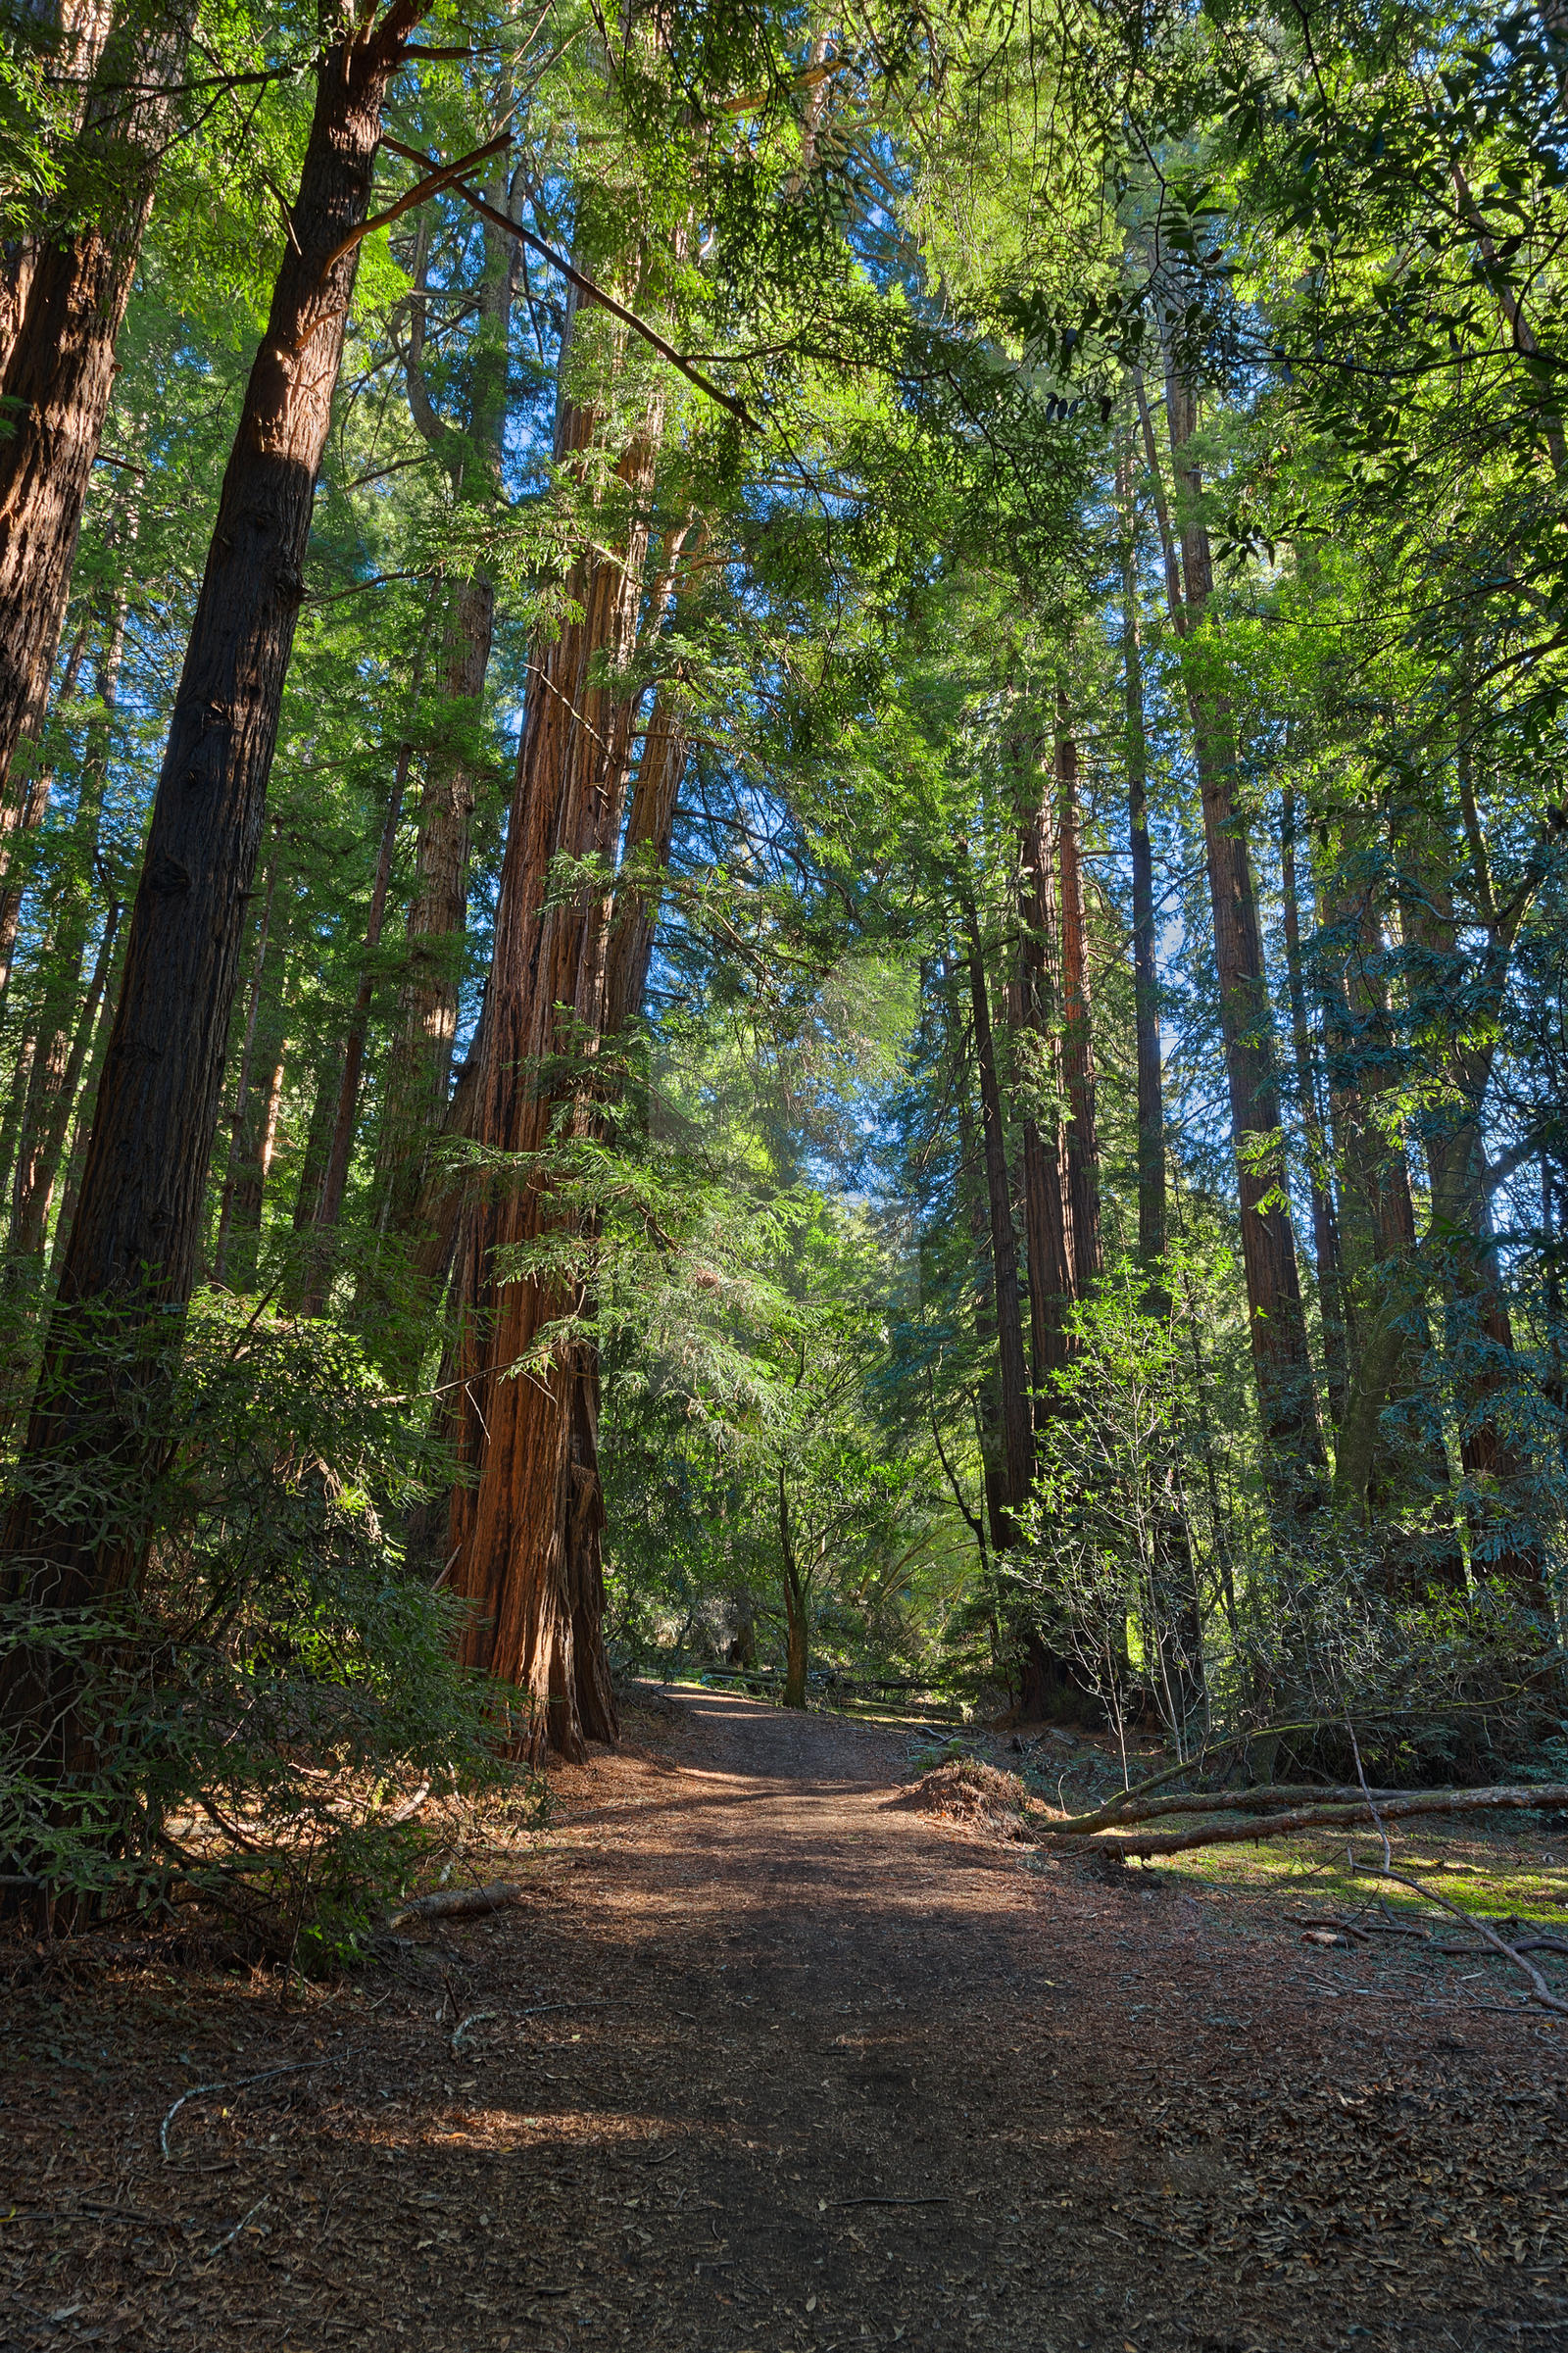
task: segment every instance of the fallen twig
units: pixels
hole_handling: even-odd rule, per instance
[[[204,2260],[211,2263],[241,2234],[254,2218],[269,2202],[269,2196],[264,2194],[228,2232],[212,2247]]]
[[[933,2194],[917,2196],[898,2196],[864,2195],[829,2202],[834,2209],[867,2206],[900,2207],[932,2204],[950,2204],[954,2201],[949,2196]]]
[[[380,1826],[396,1826],[411,1820],[430,1794],[432,1784],[427,1776],[410,1796],[378,1818]]]
[[[393,1932],[410,1920],[463,1917],[486,1914],[521,1901],[528,1890],[517,1883],[496,1882],[481,1887],[437,1891],[409,1900],[387,1915],[385,1926]]]
[[[327,2064],[327,2059],[323,2058],[276,2067],[245,2078],[220,2081],[194,2085],[180,2095],[167,2113],[160,2128],[160,2145],[165,2162],[170,2161],[169,2132],[171,2125],[181,2107],[191,2100],[228,2090],[235,2090],[299,2072],[307,2072]]]
[[[451,2037],[451,2048],[455,2056],[461,2055],[460,2044],[466,2030],[475,2024],[494,2019],[502,2015],[496,2010],[481,2010],[466,2015],[461,2019]]]
[[[1379,1876],[1392,1880],[1441,1905],[1516,1965],[1530,1980],[1535,1998],[1553,2013],[1568,2017],[1568,2002],[1555,1994],[1538,1969],[1513,1946],[1509,1944],[1483,1920],[1423,1883],[1392,1870],[1385,1864]]]
[[[1369,1932],[1334,1916],[1314,1916],[1308,1917],[1290,1915],[1291,1924],[1309,1929],[1332,1930],[1362,1941],[1369,1940]]]

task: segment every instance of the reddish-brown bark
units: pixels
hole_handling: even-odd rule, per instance
[[[610,510],[566,576],[559,634],[535,638],[499,904],[473,1130],[479,1145],[517,1158],[476,1212],[463,1241],[459,1277],[466,1305],[463,1454],[476,1478],[454,1491],[449,1586],[473,1606],[465,1656],[520,1690],[530,1712],[517,1745],[580,1756],[587,1739],[613,1739],[617,1720],[603,1644],[602,1502],[597,1460],[598,1380],[594,1352],[573,1343],[540,1348],[544,1327],[581,1306],[581,1289],[566,1276],[509,1274],[505,1253],[569,1235],[548,1189],[547,1151],[588,1131],[593,1121],[591,1068],[605,1025],[610,892],[588,877],[552,891],[558,859],[613,864],[624,810],[636,700],[625,679],[636,637],[661,404],[650,391],[639,428],[614,467],[611,494],[624,513]],[[606,322],[578,310],[572,322],[557,429],[557,466],[580,478],[604,418],[570,379],[595,361],[572,348]],[[619,370],[619,346],[598,346],[603,368]]]
[[[960,911],[964,927],[972,1020],[972,1037],[982,1114],[982,1144],[996,1319],[1001,1423],[999,1546],[1018,1541],[1009,1516],[1027,1501],[1033,1469],[1032,1420],[1023,1338],[1022,1304],[1000,1076],[980,931],[972,892],[965,877],[960,886]]]
[[[124,1422],[95,1329],[106,1312],[133,1326],[188,1298],[195,1276],[231,1007],[283,687],[299,605],[316,476],[325,440],[386,93],[422,0],[401,0],[378,23],[365,24],[321,57],[311,134],[266,331],[250,376],[191,630],[128,932],[122,987],[99,1087],[80,1191],[61,1268],[60,1297],[26,1444],[21,1492],[8,1532],[9,1587],[68,1607],[114,1593],[138,1574],[142,1542],[133,1522],[109,1534],[30,1498],[31,1472],[83,1450],[121,1449],[131,1490],[137,1457],[133,1416]],[[8,1680],[7,1709],[36,1707],[35,1663],[18,1659]]]
[[[437,706],[424,762],[413,889],[407,918],[407,966],[400,993],[389,1058],[377,1156],[388,1230],[420,1241],[418,1209],[430,1146],[444,1129],[459,1022],[470,858],[479,775],[478,732],[495,624],[495,584],[482,566],[452,585],[446,602]],[[519,247],[488,221],[483,224],[483,262],[477,293],[478,319],[468,370],[466,410],[460,428],[442,418],[430,399],[423,372],[423,241],[405,361],[410,406],[416,424],[448,469],[455,504],[481,511],[499,500],[507,406],[508,339]],[[507,194],[504,176],[490,191],[497,211]]]
[[[67,231],[43,226],[33,240],[0,374],[0,405],[9,426],[0,443],[0,838],[24,827],[30,799],[19,748],[39,733],[84,502],[114,385],[114,353],[155,191],[159,161],[178,105],[159,87],[179,82],[192,20],[191,0],[167,0],[149,22],[145,8],[130,6],[99,48],[68,178],[90,172],[98,202],[97,217]]]
[[[1238,768],[1233,712],[1207,667],[1215,647],[1207,623],[1213,581],[1210,542],[1200,512],[1200,473],[1186,452],[1198,420],[1189,385],[1174,371],[1167,377],[1167,408],[1173,463],[1184,494],[1179,521],[1184,597],[1171,617],[1181,634],[1202,811],[1233,1136],[1237,1152],[1242,1236],[1251,1348],[1262,1424],[1295,1500],[1306,1505],[1315,1498],[1325,1457],[1300,1295],[1294,1233],[1274,1146],[1281,1124],[1272,1019],[1245,814],[1235,794]]]

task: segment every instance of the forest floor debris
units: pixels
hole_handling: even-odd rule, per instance
[[[423,1922],[362,1975],[333,1985],[201,1966],[151,1947],[21,1952],[6,2005],[0,2192],[12,2209],[0,2284],[0,2353],[92,2344],[128,2353],[327,2353],[345,2345],[442,2353],[826,2353],[870,2345],[994,2353],[1468,2353],[1568,2341],[1568,2027],[1505,1994],[1501,1958],[1442,1956],[1454,1923],[1403,1889],[1378,1889],[1322,1838],[1169,1858],[1148,1869],[1101,1855],[1041,1872],[1038,1850],[908,1802],[907,1728],[868,1728],[710,1691],[630,1714],[623,1752],[554,1774],[551,1823],[466,1858],[472,1880],[527,1879],[527,1906]],[[1565,1853],[1520,1823],[1441,1833],[1428,1820],[1407,1851],[1476,1913],[1560,1929]],[[1362,1935],[1319,1949],[1300,1943],[1303,1919],[1359,1925]],[[1103,1780],[1104,1755],[1080,1742],[1068,1778]],[[185,2092],[213,2086],[180,2110],[165,2163],[159,2126]]]
[[[1029,1836],[1022,1819],[1029,1795],[1020,1778],[971,1755],[940,1763],[919,1775],[906,1801],[921,1811],[953,1820],[967,1822],[1004,1838],[1022,1839]]]

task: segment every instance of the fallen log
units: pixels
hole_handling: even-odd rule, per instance
[[[489,1914],[522,1900],[527,1891],[520,1884],[497,1882],[480,1887],[436,1891],[411,1900],[389,1913],[385,1925],[394,1932],[411,1921],[466,1917]]]
[[[1086,1841],[1091,1850],[1113,1852],[1129,1858],[1146,1859],[1218,1843],[1254,1841],[1308,1829],[1352,1827],[1380,1816],[1388,1820],[1437,1813],[1568,1807],[1568,1785],[1421,1790],[1373,1799],[1359,1794],[1352,1801],[1292,1806],[1249,1819],[1211,1822],[1181,1831],[1127,1838],[1094,1837]],[[1200,1811],[1204,1801],[1197,1798],[1187,1810]]]
[[[1171,1794],[1141,1798],[1125,1792],[1092,1813],[1035,1825],[1054,1836],[1088,1836],[1102,1828],[1109,1829],[1173,1815],[1222,1811],[1266,1813],[1303,1802],[1363,1802],[1359,1786],[1259,1784],[1244,1789]],[[1377,1790],[1371,1793],[1379,1799],[1397,1796],[1401,1792]]]

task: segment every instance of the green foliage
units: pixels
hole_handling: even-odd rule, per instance
[[[141,1915],[195,1901],[229,1918],[283,1957],[344,1955],[414,1864],[419,1833],[397,1823],[395,1798],[416,1782],[471,1789],[503,1779],[490,1739],[499,1695],[474,1687],[451,1664],[455,1608],[404,1569],[399,1525],[442,1468],[382,1397],[362,1347],[347,1334],[203,1295],[174,1348],[103,1336],[97,1362],[112,1364],[112,1397],[88,1420],[75,1460],[23,1491],[48,1513],[92,1516],[106,1544],[123,1544],[145,1559],[145,1575],[120,1604],[49,1605],[46,1583],[5,1604],[2,1661],[34,1702],[13,1727],[0,1773],[0,1847],[58,1900]],[[109,1429],[151,1469],[144,1484],[117,1474]]]

